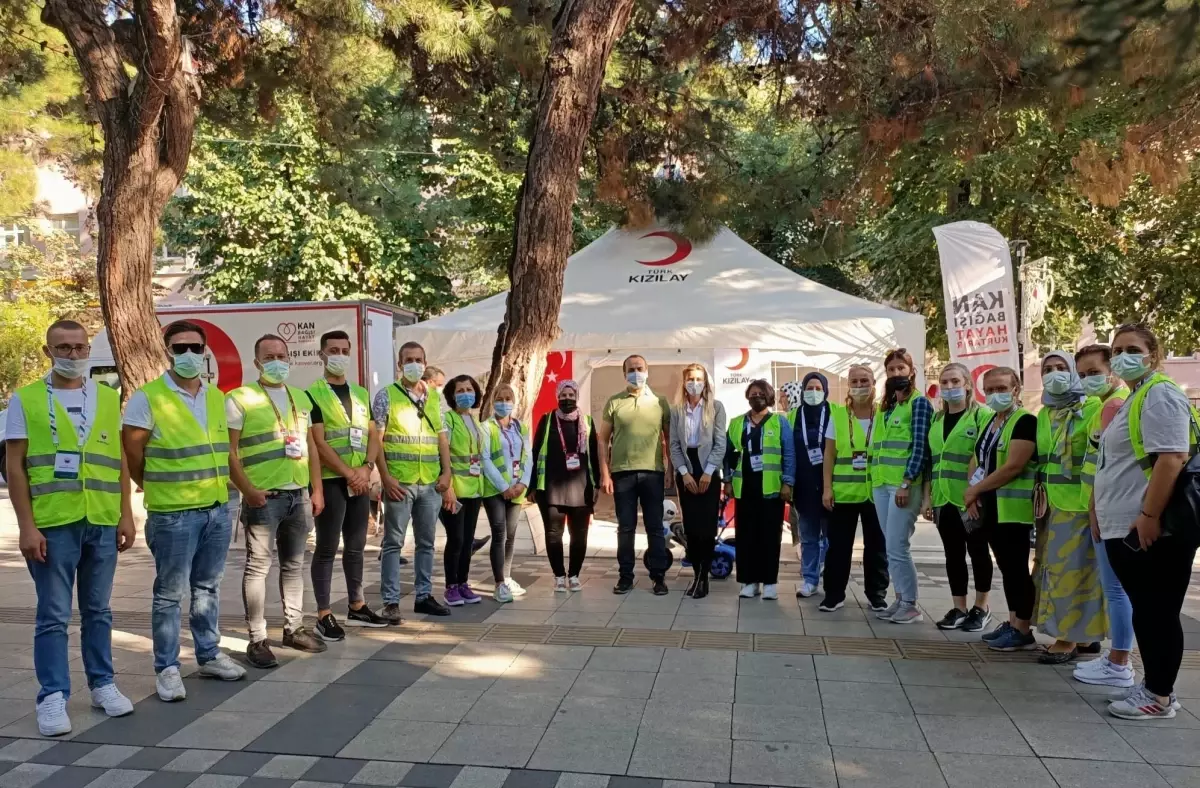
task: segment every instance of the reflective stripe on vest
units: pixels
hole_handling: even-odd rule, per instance
[[[959,418],[949,436],[944,435],[945,411],[936,412],[929,431],[929,443],[932,465],[931,494],[932,506],[939,507],[952,503],[961,509],[965,508],[964,494],[968,484],[968,466],[982,429],[981,425],[989,422],[994,413],[989,407],[974,405]]]
[[[782,486],[782,453],[781,420],[778,414],[772,413],[761,422],[762,444],[762,491],[764,497],[772,497],[779,494]],[[745,454],[743,443],[745,413],[732,419],[727,431],[728,436],[740,453]],[[742,477],[742,466],[746,459],[743,455],[735,466],[731,482],[735,498],[741,499]]]
[[[508,465],[503,449],[502,427],[494,418],[484,422],[485,429],[490,430],[493,447],[498,447],[500,451],[499,457],[495,462],[497,468],[502,476],[509,486],[521,479],[521,475],[514,479],[512,470]],[[514,418],[513,422],[517,423],[522,442],[517,460],[522,463],[521,470],[523,475],[524,469],[525,447],[529,445],[530,438],[526,427]],[[503,493],[497,490],[488,478],[484,476],[483,485],[483,497],[489,497]],[[514,498],[509,502],[520,504],[525,502],[527,496],[523,493],[520,497]]]
[[[228,434],[223,395],[216,386],[209,385],[205,388],[207,429],[202,429],[192,412],[179,394],[171,389],[163,376],[141,388],[149,404],[158,435],[153,434],[146,446],[143,478],[146,508],[150,511],[168,512],[205,508],[229,501]]]
[[[482,463],[487,462],[495,463],[497,454],[503,464],[503,455],[497,439],[493,447],[490,430],[480,426],[478,422],[473,422],[479,431],[478,436],[467,421],[474,418],[469,413],[465,416],[450,410],[445,415],[449,433],[451,474],[455,495],[461,499],[482,497],[484,489]],[[480,461],[480,466],[476,475],[472,475],[470,467],[473,459]]]
[[[348,418],[340,399],[325,379],[321,378],[308,388],[307,393],[321,410],[324,440],[349,468],[359,468],[365,463],[370,417],[369,395],[365,388],[349,382],[352,411]],[[351,442],[351,426],[362,430],[362,445],[360,450],[353,450]],[[322,465],[322,479],[339,478],[339,473]]]
[[[85,519],[93,525],[116,526],[120,520],[121,508],[120,472],[121,468],[120,425],[121,420],[119,395],[110,387],[89,382],[89,395],[96,394],[96,413],[81,453],[78,477],[73,479],[55,479],[55,458],[57,451],[80,452],[78,434],[60,402],[54,398],[55,416],[59,443],[56,447],[51,436],[46,382],[39,380],[17,391],[26,420],[28,439],[26,465],[29,481],[34,523],[40,529],[75,523]]]
[[[1135,459],[1147,478],[1151,476],[1155,457],[1146,453],[1141,432],[1141,415],[1147,393],[1151,387],[1160,384],[1167,384],[1179,389],[1178,385],[1169,377],[1161,373],[1155,373],[1132,393],[1129,405],[1130,411],[1128,415],[1130,440]],[[1197,436],[1200,431],[1200,415],[1193,406],[1190,410],[1192,422],[1191,436],[1189,442],[1189,455],[1194,457],[1197,452]]]
[[[259,490],[268,491],[295,484],[302,488],[310,484],[307,437],[311,406],[307,395],[302,389],[286,386],[292,401],[277,413],[273,403],[260,384],[254,383],[235,390],[228,395],[242,407],[244,420],[237,447],[241,464],[251,483]],[[285,431],[294,432],[299,443],[301,457],[287,458],[285,447],[285,433],[280,431],[280,417]],[[292,423],[292,404],[295,408],[296,422]]]
[[[1088,510],[1087,502],[1081,500],[1083,463],[1087,447],[1088,425],[1092,413],[1091,409],[1085,414],[1083,406],[1071,411],[1058,422],[1059,426],[1056,430],[1051,408],[1043,408],[1038,414],[1037,447],[1040,476],[1050,505],[1060,511],[1079,512]]]
[[[853,454],[858,453],[867,454],[867,436],[858,420],[847,406],[830,403],[832,418],[836,434],[836,451],[832,481],[832,490],[835,503],[862,503],[871,499],[869,467],[858,470],[853,469]]]
[[[434,484],[441,472],[439,450],[439,434],[443,424],[440,394],[431,387],[427,391],[422,412],[397,384],[387,386],[389,405],[387,422],[383,438],[384,455],[390,475],[402,484]]]
[[[1094,399],[1098,404],[1094,408],[1088,423],[1088,443],[1081,472],[1081,500],[1090,505],[1100,447],[1100,440],[1103,432],[1102,419],[1105,406],[1110,401],[1124,402],[1130,393],[1124,386],[1114,390],[1105,401],[1095,397],[1088,400],[1090,404]]]
[[[914,394],[903,403],[899,403],[886,415],[882,405],[877,409],[872,430],[872,444],[870,449],[871,481],[873,486],[899,486],[904,481],[904,472],[912,452],[912,404],[918,395]]]
[[[1033,494],[1036,481],[1038,464],[1035,451],[1022,473],[1007,484],[996,491],[997,499],[998,520],[1002,523],[1019,523],[1032,525],[1034,521]],[[1004,466],[1007,462],[1011,437],[1017,423],[1023,415],[1029,415],[1028,410],[1018,409],[1006,420],[997,449],[997,468]]]
[[[545,490],[547,459],[547,445],[552,431],[557,437],[557,430],[554,426],[554,410],[546,418],[546,428],[543,433],[543,439],[538,449],[538,454],[536,490]],[[588,415],[581,415],[584,427],[583,445],[587,448],[593,425],[592,418]]]

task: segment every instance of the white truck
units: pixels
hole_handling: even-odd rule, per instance
[[[373,392],[395,380],[396,362],[396,336],[401,327],[416,322],[416,314],[404,308],[370,300],[353,301],[159,306],[155,312],[162,327],[181,319],[193,322],[205,328],[208,342],[203,377],[226,392],[256,379],[258,374],[254,366],[254,344],[264,334],[275,334],[286,340],[291,354],[290,384],[304,389],[324,373],[318,354],[320,337],[328,331],[341,330],[349,334],[357,362],[346,377]],[[115,387],[119,385],[116,368],[105,330],[101,330],[92,341],[90,376]]]

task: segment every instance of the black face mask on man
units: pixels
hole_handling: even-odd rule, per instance
[[[558,408],[564,413],[571,413],[577,408],[577,401],[573,399],[567,399],[563,398],[558,400]]]
[[[911,379],[907,376],[891,376],[887,378],[885,386],[888,394],[900,395],[908,392],[912,385]]]

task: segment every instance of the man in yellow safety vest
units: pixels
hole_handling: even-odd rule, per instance
[[[50,374],[16,391],[7,411],[6,434],[9,495],[19,527],[19,545],[35,585],[37,602],[32,661],[40,687],[36,700],[37,722],[43,736],[70,734],[71,726],[66,707],[71,691],[68,640],[73,588],[77,583],[81,622],[83,667],[91,693],[91,704],[113,717],[132,713],[132,703],[115,687],[111,648],[112,620],[110,598],[118,554],[133,545],[136,535],[130,504],[129,474],[120,454],[120,398],[114,390],[88,379],[90,345],[87,332],[77,321],[59,320],[48,328],[43,353],[53,362]]]
[[[248,662],[258,668],[272,668],[278,664],[268,644],[265,615],[267,578],[271,563],[271,541],[277,543],[285,621],[283,646],[306,652],[324,652],[326,644],[303,626],[304,554],[313,516],[319,516],[324,507],[323,489],[318,482],[309,493],[310,481],[320,481],[321,463],[309,424],[311,402],[304,390],[285,385],[290,369],[290,352],[282,337],[268,334],[255,341],[255,365],[260,374],[258,381],[232,391],[226,399],[226,416],[229,429],[229,462],[231,478],[243,497],[242,518],[246,528],[246,563],[242,585],[250,642],[247,648]]]
[[[157,695],[168,703],[187,698],[179,668],[181,600],[190,591],[191,603],[190,627],[202,676],[230,681],[243,678],[246,670],[220,650],[219,593],[231,536],[228,508],[228,436],[223,393],[203,378],[207,340],[203,326],[178,320],[163,331],[171,367],[165,374],[135,391],[128,402],[124,418],[123,441],[132,479],[145,490],[146,540],[155,559],[156,573],[152,606],[153,653]]]

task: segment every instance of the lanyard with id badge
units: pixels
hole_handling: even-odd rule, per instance
[[[565,461],[565,466],[568,471],[575,471],[581,469],[581,461],[579,452],[569,452],[564,437],[561,424],[561,420],[555,419],[558,434],[564,455]],[[582,424],[580,421],[578,428],[582,432]]]
[[[471,414],[468,412],[463,420],[468,432],[468,439],[473,442],[469,463],[469,474],[473,477],[479,477],[482,472],[482,435],[478,425]]]
[[[763,456],[763,428],[769,416],[757,425],[753,424],[749,414],[744,420],[744,445],[749,457],[751,470],[757,473],[761,473],[764,467]],[[759,427],[758,432],[759,443],[756,451],[753,442],[754,435],[753,430],[755,426]]]
[[[800,410],[801,434],[807,453],[808,460],[813,467],[820,467],[823,463],[823,452],[824,438],[827,428],[830,409],[826,407],[822,409],[817,436],[817,443],[815,447],[811,446],[808,441],[808,434],[805,410],[802,406]],[[865,452],[864,455],[864,464],[862,469],[865,469]]]
[[[289,429],[285,423],[283,417],[269,393],[263,390],[276,418],[279,432],[284,434],[284,455],[286,459],[301,460],[304,456],[304,448],[298,428],[299,421],[295,405],[290,389],[284,386],[284,391],[288,399],[290,409],[291,423],[297,429]]]
[[[845,412],[847,419],[848,432],[850,436],[852,464],[852,469],[859,472],[868,470],[868,452],[866,447],[870,446],[871,436],[875,421],[872,419],[868,428],[865,433],[865,440],[862,448],[854,448],[855,420],[850,408],[846,408]]]
[[[78,480],[81,466],[81,453],[89,433],[89,426],[87,422],[87,403],[88,383],[86,380],[81,389],[82,405],[80,424],[77,429],[77,451],[60,450],[57,427],[57,400],[48,382],[46,386],[48,403],[49,427],[52,441],[55,447],[54,479]]]
[[[350,423],[349,434],[350,447],[354,452],[359,452],[363,451],[365,444],[365,430],[360,427],[353,426],[353,418],[351,414],[347,412],[344,404],[334,391],[328,381],[323,378],[319,381],[323,384],[333,400],[341,410],[346,422]],[[356,404],[353,395],[352,389],[350,396],[352,407]]]
[[[522,476],[521,467],[524,450],[524,440],[519,423],[514,418],[509,429],[505,428],[497,422],[500,431],[500,435],[505,444],[507,451],[507,455],[513,458],[511,462],[511,471],[513,483],[519,482]],[[509,435],[510,430],[516,433],[517,438],[515,447]]]

